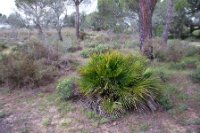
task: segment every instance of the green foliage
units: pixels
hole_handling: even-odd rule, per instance
[[[101,54],[107,52],[109,49],[109,47],[105,45],[100,44],[98,45],[92,50],[92,54],[95,54],[93,53],[97,54]]]
[[[159,102],[162,107],[166,110],[169,110],[173,108],[173,106],[172,102],[173,104],[172,100],[173,96],[176,92],[176,88],[174,86],[170,86],[166,85],[165,90],[164,88],[161,96],[159,99]]]
[[[160,45],[163,43],[159,40],[155,40],[157,39],[153,40],[152,45],[154,49],[154,57],[159,61],[163,62],[162,61],[174,62],[176,63],[181,61],[184,57],[188,57],[196,55],[198,55],[199,51],[199,49],[192,46],[188,46],[188,45],[177,40],[170,40],[168,46],[168,48],[167,49],[163,49]]]
[[[192,80],[195,82],[200,83],[200,68],[197,68],[191,75]]]
[[[187,69],[185,68],[192,69],[196,69],[197,67],[197,61],[193,60],[184,60],[179,63],[172,63],[170,66],[171,69],[182,70]]]
[[[105,45],[100,44],[92,48],[86,49],[81,52],[81,56],[84,58],[87,58],[94,54],[101,54],[106,52],[109,51],[110,48],[109,47]]]
[[[155,28],[155,35],[159,37],[161,37],[163,32],[163,25],[159,24],[161,25],[157,25]]]
[[[0,119],[5,117],[6,115],[6,113],[1,111],[0,112]]]
[[[124,45],[126,45],[123,47],[131,49],[130,48],[136,49],[137,47],[138,49],[138,47],[140,43],[137,41],[131,40],[127,40]]]
[[[47,127],[47,126],[51,125],[52,119],[50,118],[46,118],[42,121],[42,125]]]
[[[107,113],[113,113],[126,110],[133,109],[137,109],[141,105],[148,107],[147,102],[151,99],[155,100],[160,93],[160,89],[161,87],[160,83],[157,78],[153,76],[153,74],[149,68],[148,70],[147,63],[147,59],[141,56],[126,55],[126,56],[118,52],[114,51],[103,54],[97,55],[93,55],[89,63],[85,66],[81,68],[80,72],[81,76],[81,80],[80,84],[82,93],[89,97],[102,99],[101,104]]]
[[[200,30],[197,30],[192,33],[195,37],[199,37],[200,35]]]
[[[123,33],[123,32],[125,28],[123,25],[117,25],[115,26],[113,31],[115,32],[113,33]]]
[[[167,74],[163,71],[159,71],[158,74],[158,75],[163,82],[165,82],[169,80],[169,75]]]
[[[67,78],[65,79],[60,81],[57,86],[57,91],[59,96],[61,100],[65,100],[66,101],[73,97],[74,95],[75,83],[75,79],[73,78]]]
[[[2,51],[8,48],[5,43],[1,42],[0,43],[0,51]]]
[[[2,61],[5,57],[5,56],[1,51],[0,53],[0,61]]]
[[[96,116],[95,112],[91,111],[90,111],[86,112],[86,114],[87,118],[92,119],[96,117]]]
[[[90,49],[86,49],[82,51],[80,55],[84,58],[88,58],[90,55]]]

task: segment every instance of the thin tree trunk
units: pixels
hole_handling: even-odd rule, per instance
[[[57,31],[59,40],[62,41],[63,41],[62,30],[61,32],[62,28],[60,25],[58,28],[57,26]]]
[[[36,26],[38,30],[38,34],[41,35],[43,34],[43,31],[41,26],[39,25],[41,24],[37,24]]]
[[[59,40],[62,41],[63,41],[63,39],[61,29],[58,31]]]
[[[163,37],[163,46],[166,47],[167,47],[168,36],[169,30],[169,26],[171,22],[173,10],[174,4],[174,0],[169,0],[169,3],[166,15],[165,28],[164,26]]]
[[[79,8],[79,4],[76,4],[76,17],[75,22],[76,20],[75,24],[76,28],[76,33],[77,39],[80,39],[80,15]]]
[[[191,37],[194,30],[194,27],[191,23],[190,28],[190,35]]]
[[[141,41],[140,49],[143,54],[144,53],[144,49],[145,45],[144,47],[145,42],[152,38],[152,18],[154,9],[157,2],[157,0],[139,0],[139,15],[140,31],[140,43]]]

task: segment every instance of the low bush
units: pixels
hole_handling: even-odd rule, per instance
[[[18,54],[11,54],[6,57],[1,61],[0,66],[1,67],[0,70],[1,77],[2,82],[6,82],[10,83],[15,86],[21,86],[27,84],[32,84],[34,75],[35,75],[35,70],[36,72],[37,66],[33,63],[35,62],[26,55],[22,55],[21,53],[16,53]]]
[[[73,97],[75,94],[75,90],[74,92],[75,86],[75,79],[73,78],[67,78],[65,79],[60,81],[57,86],[57,91],[59,96],[61,100],[65,100],[66,101]]]
[[[28,55],[34,59],[34,60],[38,60],[44,58],[48,59],[50,61],[54,61],[58,60],[59,56],[58,52],[51,46],[48,46],[39,41],[35,40],[32,40],[28,43],[17,47],[17,51],[20,51]]]
[[[176,62],[180,62],[183,58],[187,56],[191,56],[195,53],[193,48],[192,47],[185,44],[177,40],[173,40],[169,41],[168,48],[163,48],[161,47],[162,43],[160,39],[153,39],[155,40],[151,41],[151,45],[153,46],[154,54],[154,58],[158,59],[156,60],[163,62],[161,61]],[[188,50],[189,48],[189,52]]]
[[[90,54],[90,49],[86,49],[84,50],[80,53],[81,57],[86,58],[88,58],[89,57],[91,53]]]
[[[125,48],[134,48],[135,49],[139,47],[140,43],[137,41],[131,40],[127,40],[124,45]]]
[[[102,109],[108,113],[115,113],[122,112],[126,110],[135,109],[151,109],[156,108],[156,104],[157,97],[160,93],[161,86],[159,80],[154,76],[152,72],[147,66],[147,59],[141,56],[128,55],[124,55],[118,52],[114,51],[112,52],[108,52],[104,54],[97,55],[93,55],[90,61],[86,66],[82,67],[80,71],[81,77],[80,81],[81,91],[83,94],[93,99],[93,102],[96,102],[96,106],[97,105],[104,108]]]
[[[91,49],[92,53],[93,54],[101,54],[107,52],[109,49],[109,47],[105,45],[100,44],[98,45],[92,50]]]
[[[189,57],[197,55],[200,55],[200,48],[193,46],[188,46],[186,53],[186,56]]]
[[[169,80],[169,75],[162,71],[160,71],[156,73],[158,74],[158,75],[161,80],[161,81],[166,82]]]
[[[3,83],[7,83],[12,87],[34,87],[48,84],[49,83],[59,74],[57,65],[58,61],[59,55],[53,47],[47,46],[38,41],[30,41],[29,43],[25,44],[17,44],[12,47],[8,53],[2,55],[2,57],[0,54],[0,82]]]
[[[185,49],[186,51],[185,47],[186,48],[182,43],[178,41],[174,41],[172,44],[169,44],[167,52],[167,59],[168,61],[177,62],[181,61],[181,60],[185,55]]]

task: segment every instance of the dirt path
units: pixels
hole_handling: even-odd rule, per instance
[[[185,133],[190,128],[192,132],[197,133],[197,127],[186,126],[186,127],[177,124],[176,119],[173,119],[169,114],[162,112],[139,114],[133,113],[125,115],[125,116],[114,121],[110,121],[105,118],[101,118],[96,116],[88,110],[83,108],[80,102],[74,103],[57,103],[54,94],[41,92],[37,92],[33,90],[21,90],[9,92],[6,91],[6,88],[0,88],[0,113],[0,133],[143,133],[141,132],[150,133]]]

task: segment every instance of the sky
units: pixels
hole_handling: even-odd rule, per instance
[[[0,13],[7,15],[7,16],[12,13],[16,11],[17,10],[15,4],[15,0],[0,0]],[[97,4],[97,0],[92,0],[92,1],[91,5],[85,6],[81,6],[80,11],[80,12],[84,12],[83,11],[87,13],[90,13],[96,10]],[[75,11],[74,8],[70,7],[68,10],[68,14],[70,14]]]
[[[0,0],[0,4],[1,2],[0,7],[0,13],[7,15],[8,15],[16,10],[15,4],[15,0]]]

